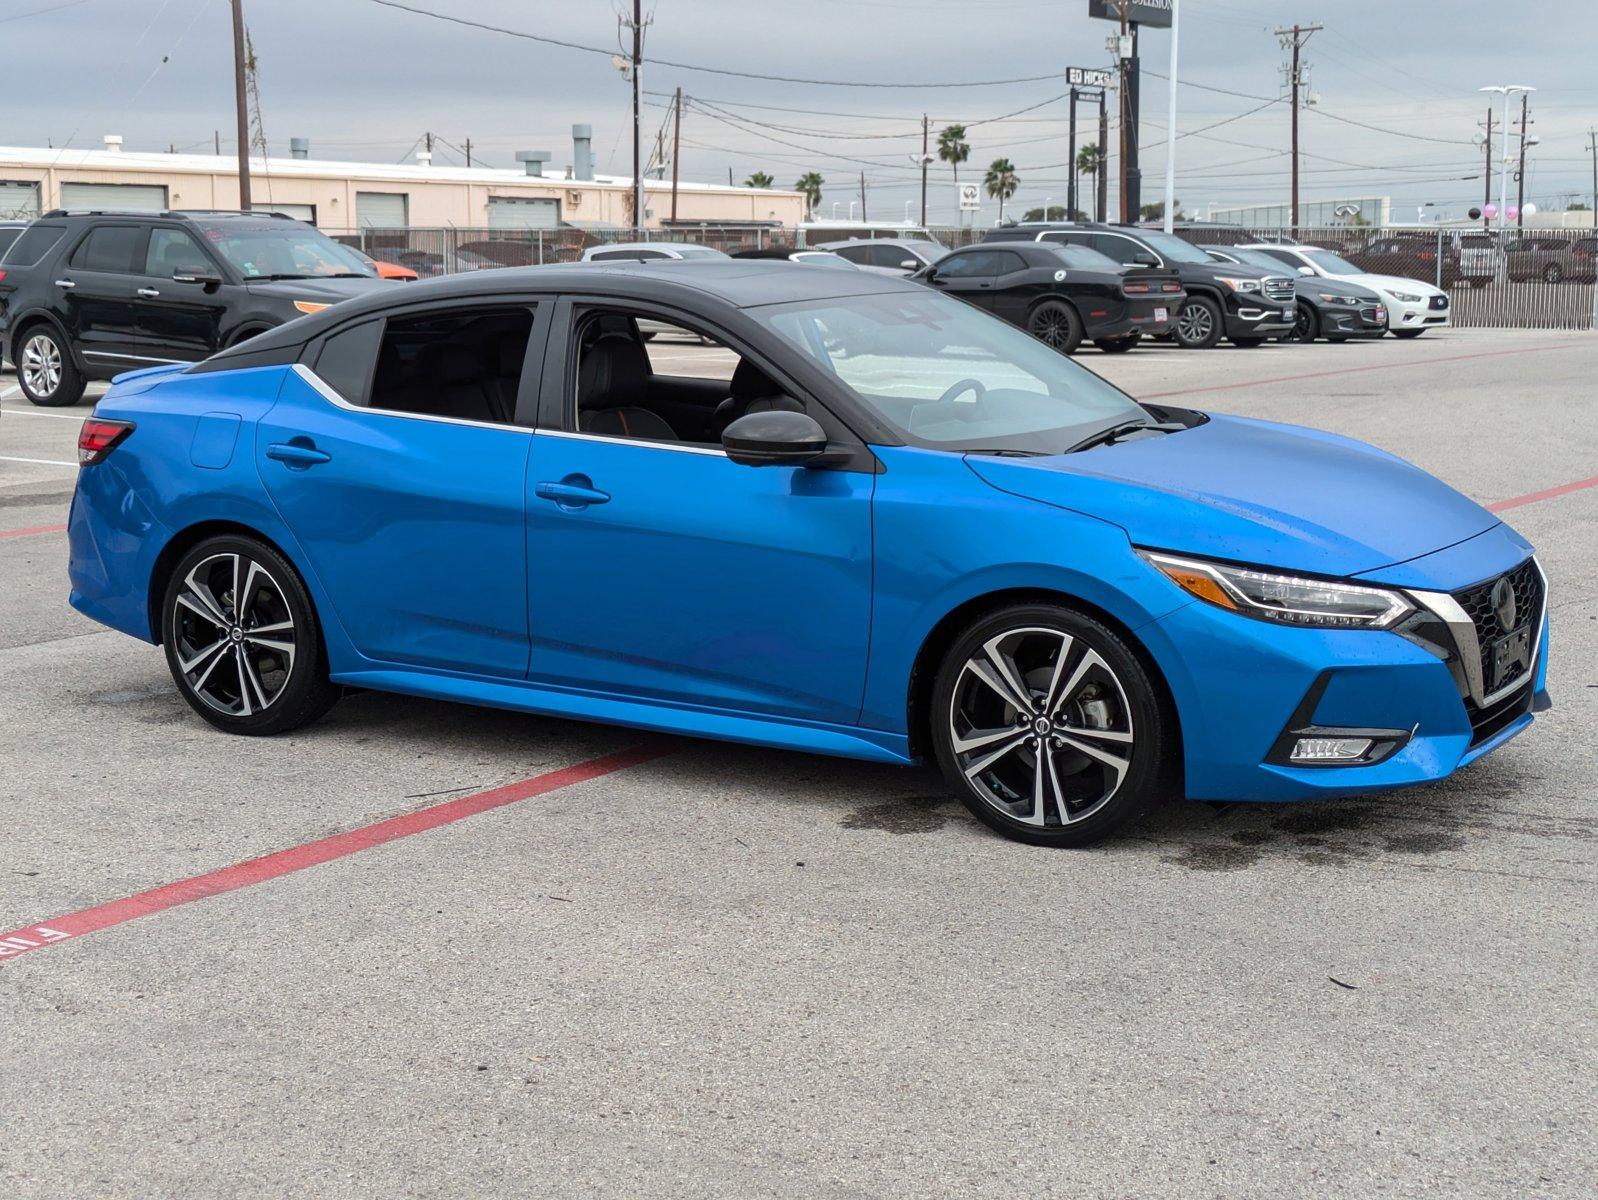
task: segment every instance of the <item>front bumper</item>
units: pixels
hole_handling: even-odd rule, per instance
[[[1279,336],[1290,332],[1295,327],[1295,304],[1279,304],[1250,295],[1242,302],[1235,296],[1228,298],[1224,315],[1225,332],[1228,338],[1265,338]]]
[[[1452,303],[1440,309],[1432,307],[1430,301],[1425,299],[1418,302],[1401,302],[1389,294],[1383,296],[1388,308],[1390,330],[1437,328],[1445,327],[1451,324]]]
[[[1263,623],[1196,600],[1138,631],[1166,674],[1181,718],[1187,796],[1200,800],[1297,801],[1363,794],[1438,781],[1523,732],[1549,703],[1547,693],[1548,625],[1545,599],[1534,620],[1538,633],[1532,658],[1521,681],[1484,710],[1470,696],[1459,669],[1420,642],[1396,632],[1304,629]],[[1503,573],[1525,560],[1530,548],[1501,526],[1467,542],[1469,554],[1456,547],[1405,565],[1402,577],[1370,580],[1415,590],[1453,591]],[[1386,733],[1391,743],[1367,765],[1291,765],[1284,750],[1290,735],[1303,728],[1325,735]],[[1465,573],[1426,579],[1424,565],[1430,557],[1439,571]]]
[[[1322,335],[1338,337],[1381,337],[1388,330],[1387,311],[1384,305],[1372,303],[1367,305],[1351,306],[1324,304],[1318,311]]]

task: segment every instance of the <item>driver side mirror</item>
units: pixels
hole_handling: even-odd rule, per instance
[[[220,276],[208,267],[199,266],[177,268],[173,273],[172,278],[174,282],[190,283],[202,285],[207,292],[214,291],[223,282]]]
[[[1134,263],[1138,265],[1156,267],[1161,265],[1160,259],[1154,254],[1150,252],[1145,251],[1134,254]]]
[[[722,444],[730,460],[745,466],[793,466],[818,465],[827,454],[827,435],[818,422],[806,413],[786,410],[747,413],[728,425],[722,436]]]
[[[912,272],[920,268],[922,264],[917,260],[913,258],[906,258],[899,263],[901,269]]]
[[[1316,273],[1313,268],[1307,265],[1301,265],[1298,269],[1298,275],[1305,277],[1314,277]]]

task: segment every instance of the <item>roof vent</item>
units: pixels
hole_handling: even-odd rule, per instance
[[[419,151],[416,156],[418,165],[425,168],[431,166],[433,157],[430,151]]]
[[[536,177],[542,177],[544,164],[552,159],[552,152],[541,150],[524,150],[515,152],[515,160],[524,163],[526,175]]]
[[[572,128],[573,148],[573,177],[578,180],[593,180],[593,158],[591,146],[592,138],[591,126],[587,124],[574,124]]]
[[[123,144],[124,138],[120,135],[108,134],[103,137],[103,142],[106,150],[113,153],[120,152]]]

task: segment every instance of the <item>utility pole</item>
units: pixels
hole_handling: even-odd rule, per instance
[[[859,177],[861,212],[861,218],[862,222],[867,221],[866,194],[866,185],[863,171],[861,171]]]
[[[672,163],[671,218],[674,225],[678,217],[678,207],[679,157],[682,96],[680,85],[675,91],[673,106],[673,145],[671,159]]]
[[[1107,206],[1108,175],[1107,168],[1108,136],[1107,101],[1106,93],[1101,89],[1099,96],[1099,112],[1098,155],[1095,174],[1096,186],[1096,220],[1102,223],[1107,220],[1108,211]]]
[[[1301,51],[1303,46],[1314,33],[1324,28],[1320,24],[1303,26],[1296,24],[1289,29],[1278,28],[1275,33],[1283,47],[1291,51],[1288,79],[1291,104],[1291,155],[1290,222],[1294,238],[1298,238],[1300,209],[1299,118],[1302,71]]]
[[[237,144],[240,210],[247,212],[252,209],[249,161],[250,144],[245,74],[245,28],[242,0],[231,0],[234,61]]]
[[[921,161],[920,223],[924,229],[927,223],[927,185],[928,165],[930,160],[929,149],[929,132],[930,126],[928,114],[923,114],[923,143]]]
[[[1118,188],[1121,224],[1137,221],[1140,196],[1140,183],[1137,156],[1137,104],[1136,81],[1138,72],[1136,24],[1128,20],[1129,0],[1118,0],[1120,41],[1116,52],[1119,69],[1118,110],[1119,123]],[[1127,40],[1129,36],[1131,40],[1129,55]]]
[[[631,25],[632,35],[631,72],[632,94],[632,156],[634,233],[641,237],[644,219],[644,192],[641,155],[641,82],[643,35],[642,0],[633,0]]]
[[[1077,187],[1078,175],[1076,163],[1077,154],[1076,127],[1076,111],[1078,99],[1078,89],[1073,85],[1069,91],[1069,114],[1068,159],[1067,220],[1075,220],[1075,213],[1077,209]]]
[[[465,167],[470,168],[472,164],[472,142],[469,136],[464,139],[463,149],[465,158]]]
[[[1592,156],[1592,194],[1591,203],[1594,229],[1598,231],[1598,130],[1590,129],[1589,134],[1590,145],[1589,149]]]
[[[1517,174],[1517,211],[1516,220],[1517,230],[1522,229],[1524,221],[1525,167],[1527,143],[1529,95],[1523,91],[1520,121],[1520,141]]]
[[[1490,219],[1486,214],[1486,208],[1491,202],[1491,192],[1493,176],[1492,163],[1493,131],[1493,108],[1489,102],[1486,126],[1484,180],[1483,225],[1484,231],[1490,227]]]
[[[433,155],[434,141],[434,135],[430,130],[424,133],[424,146],[429,166]]]

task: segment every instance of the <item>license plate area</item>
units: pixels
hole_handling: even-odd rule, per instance
[[[1163,323],[1169,319],[1169,312],[1167,307],[1161,306],[1156,306],[1153,311],[1153,318],[1155,322]]]
[[[1489,685],[1490,690],[1496,690],[1524,674],[1530,668],[1530,650],[1531,630],[1529,625],[1493,640],[1489,647],[1490,678]]]

